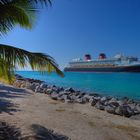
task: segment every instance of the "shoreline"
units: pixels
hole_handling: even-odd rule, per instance
[[[71,88],[58,87],[54,85],[49,85],[45,82],[40,80],[35,79],[25,78],[19,75],[16,75],[16,80],[13,85],[16,87],[20,88],[24,88],[29,89],[36,93],[41,93],[46,94],[53,100],[58,100],[65,103],[74,103],[85,104],[89,103],[89,104],[97,109],[106,111],[107,112],[115,115],[119,115],[122,116],[135,118],[136,115],[136,119],[140,119],[140,100],[136,100],[125,97],[123,98],[118,98],[110,96],[107,96],[101,95],[97,93],[92,93],[85,92],[78,90],[76,90],[70,87]]]
[[[140,140],[140,119],[132,119],[125,117],[108,113],[100,110],[95,107],[91,106],[91,103],[83,103],[85,104],[77,103],[71,103],[58,100],[54,99],[52,100],[51,96],[47,94],[37,92],[37,93],[33,92],[30,88],[34,88],[33,83],[35,84],[35,80],[28,79],[33,84],[26,83],[26,87],[28,84],[28,88],[17,88],[13,86],[2,84],[0,86],[0,99],[1,103],[0,112],[0,122],[5,122],[12,126],[14,125],[16,128],[20,128],[21,132],[21,136],[26,137],[36,136],[34,140],[38,140],[37,137],[40,136],[44,136],[48,140],[53,140],[48,138],[50,135],[49,130],[53,130],[55,132],[52,134],[58,134],[61,138],[57,140],[65,140],[64,137],[73,140],[116,140],[120,139],[129,140]],[[20,85],[22,83],[18,82],[16,83]],[[25,82],[21,81],[23,82],[23,86]],[[44,135],[49,134],[46,136]]]

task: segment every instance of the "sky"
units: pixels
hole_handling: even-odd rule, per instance
[[[140,0],[53,0],[52,7],[48,7],[47,9],[42,9],[39,14],[32,30],[28,30],[21,28],[17,26],[10,32],[6,35],[0,38],[0,43],[14,46],[25,49],[29,51],[38,52],[42,52],[50,55],[55,58],[61,69],[73,58],[81,58],[88,53],[92,55],[92,58],[97,58],[99,53],[106,53],[107,57],[111,57],[118,53],[130,56],[135,56],[140,58]]]

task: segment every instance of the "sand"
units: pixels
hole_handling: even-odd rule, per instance
[[[11,86],[0,84],[0,121],[5,121],[20,128],[23,136],[30,135],[37,133],[32,130],[32,126],[38,126],[41,128],[51,129],[58,133],[62,134],[67,136],[73,140],[140,140],[140,120],[132,120],[132,119],[119,116],[110,114],[103,111],[98,110],[88,104],[83,105],[81,104],[77,104],[63,103],[59,101],[55,101],[49,98],[46,94],[34,93],[28,90],[15,88]]]

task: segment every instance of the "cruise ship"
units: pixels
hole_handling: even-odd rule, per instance
[[[79,58],[75,59],[74,59],[70,62],[69,63],[64,69],[65,72],[69,71],[90,72],[140,72],[140,61],[135,57],[126,57],[120,54],[118,54],[111,58],[107,58],[106,55],[107,54],[101,53],[97,59],[92,59],[90,54],[86,54],[84,58],[84,59]]]

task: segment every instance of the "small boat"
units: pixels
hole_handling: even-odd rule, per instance
[[[79,58],[75,59],[74,59],[70,62],[69,63],[64,69],[65,72],[70,71],[77,72],[75,71],[84,72],[140,72],[140,62],[137,57],[128,56],[126,57],[120,54],[118,54],[111,58],[107,58],[105,53],[100,53],[98,59],[92,59],[90,54],[86,54],[84,59]]]

